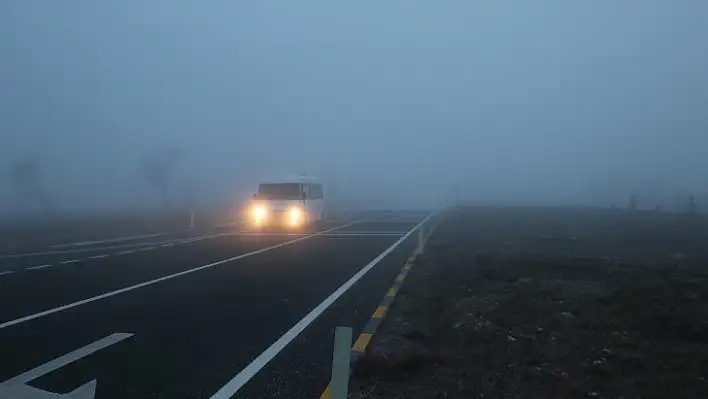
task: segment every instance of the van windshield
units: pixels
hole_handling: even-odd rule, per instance
[[[259,184],[258,198],[265,199],[301,199],[302,196],[300,184],[296,183],[279,183],[275,184]]]

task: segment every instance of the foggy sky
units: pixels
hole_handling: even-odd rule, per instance
[[[304,172],[330,180],[336,193],[426,205],[451,197],[457,181],[468,198],[579,201],[623,201],[629,190],[707,193],[708,183],[708,2],[703,0],[569,1],[317,1],[282,2],[95,1],[56,2],[10,1],[0,2],[0,160],[0,208],[8,210],[16,205],[6,172],[11,161],[36,155],[41,161],[48,190],[60,208],[133,206],[157,203],[157,195],[139,176],[139,161],[144,154],[165,147],[181,147],[186,154],[174,176],[176,197],[188,187],[202,200],[241,198],[262,178]]]

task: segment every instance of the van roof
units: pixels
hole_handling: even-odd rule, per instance
[[[295,176],[291,177],[277,179],[273,179],[263,180],[259,184],[270,184],[293,183],[316,183],[321,184],[320,180],[311,176]]]

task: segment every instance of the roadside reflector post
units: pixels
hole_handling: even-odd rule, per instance
[[[348,386],[350,371],[351,350],[352,340],[352,327],[337,327],[335,333],[334,351],[332,368],[331,385],[331,399],[346,399],[348,395]]]
[[[425,241],[424,234],[424,225],[421,225],[418,229],[418,254],[422,254],[424,249],[424,239]]]

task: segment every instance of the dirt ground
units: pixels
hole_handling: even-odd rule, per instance
[[[356,364],[350,387],[350,398],[673,398],[708,397],[708,220],[701,216],[641,212],[633,214],[618,210],[515,208],[470,208],[453,211],[432,237],[427,250],[412,270],[367,355]]]

